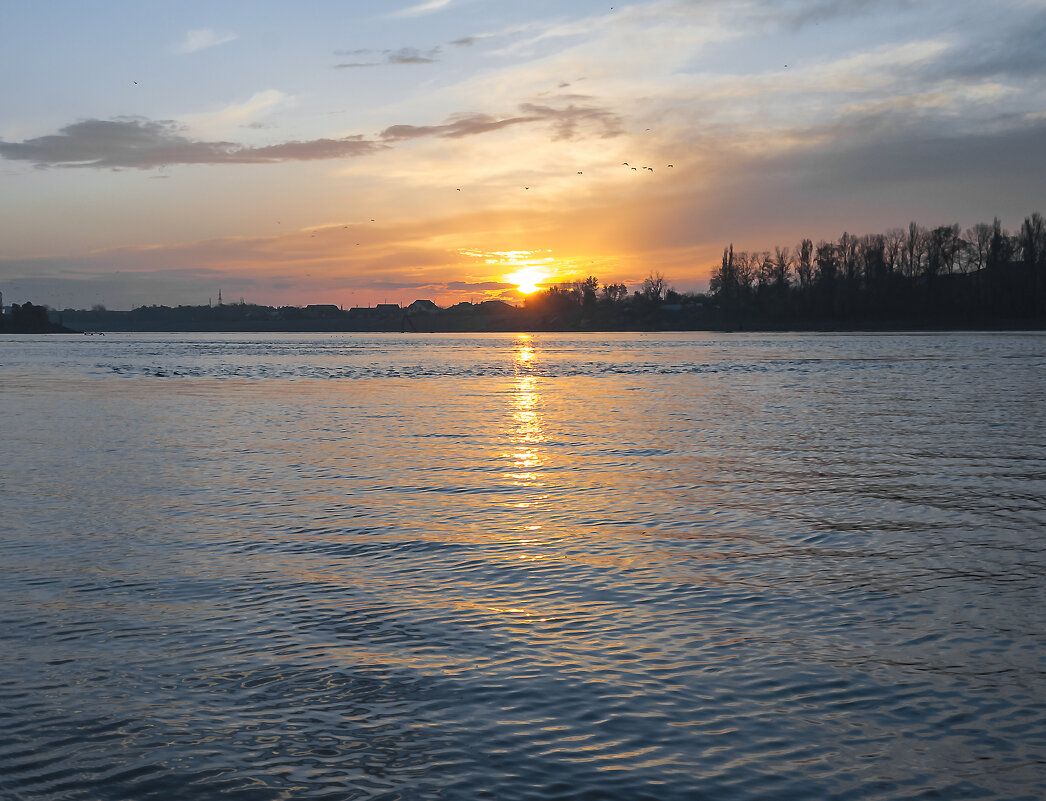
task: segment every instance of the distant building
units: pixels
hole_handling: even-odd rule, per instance
[[[487,300],[478,304],[476,307],[486,313],[492,313],[497,314],[510,313],[516,311],[516,307],[501,300]]]
[[[441,310],[433,301],[426,299],[417,299],[405,309],[409,314],[419,314],[436,313]]]

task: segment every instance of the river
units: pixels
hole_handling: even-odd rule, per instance
[[[1042,333],[837,334],[489,334],[485,335],[144,335],[0,337],[3,458],[0,462],[0,796],[16,800],[215,799],[1040,799],[1046,785],[1046,339]]]

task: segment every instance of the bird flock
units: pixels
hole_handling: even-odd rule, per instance
[[[622,166],[629,168],[632,171],[645,171],[654,172],[654,167],[645,165],[641,166],[634,166],[627,162],[622,162]],[[665,168],[674,168],[674,164],[668,163]],[[524,185],[523,190],[530,190],[530,185]],[[577,175],[582,175],[585,173],[581,170],[577,170]],[[459,187],[457,191],[462,191]]]
[[[627,161],[621,161],[621,167],[628,167],[635,173],[641,170],[649,171],[649,173],[653,173],[654,167],[645,165],[639,166],[634,166]],[[581,176],[585,175],[585,170],[581,169],[577,169],[577,175]],[[674,164],[665,164],[665,167],[669,169],[674,169],[676,165]],[[524,186],[524,190],[529,190],[530,186]],[[461,191],[461,187],[457,187],[457,191]]]

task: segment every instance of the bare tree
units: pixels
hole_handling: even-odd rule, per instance
[[[835,282],[838,271],[838,262],[835,244],[823,241],[818,244],[815,256],[816,278],[818,284],[826,287],[831,285]]]
[[[913,221],[909,225],[908,231],[904,243],[904,248],[902,252],[902,272],[909,279],[921,274],[926,234],[925,229]]]
[[[1040,213],[1036,212],[1025,218],[1018,236],[1018,243],[1020,258],[1027,265],[1032,266],[1046,263],[1046,225]]]
[[[783,293],[788,288],[790,281],[790,275],[792,264],[792,256],[789,248],[787,246],[783,248],[779,247],[775,247],[772,277],[773,281],[773,285],[778,292]]]
[[[858,277],[858,238],[844,231],[836,248],[836,255],[845,280],[849,283],[855,283]]]
[[[960,270],[965,273],[972,273],[981,271],[986,267],[992,234],[992,226],[985,223],[979,223],[965,231],[963,237],[965,244],[963,251],[964,258],[960,260]]]
[[[641,291],[643,296],[649,300],[660,302],[664,297],[667,287],[665,278],[660,272],[653,272],[644,280]]]
[[[812,284],[813,274],[813,242],[809,239],[803,239],[796,247],[795,268],[801,289],[806,289]]]
[[[751,292],[752,287],[756,277],[756,269],[757,259],[755,254],[751,254],[746,251],[742,251],[735,254],[735,270],[737,287],[739,291],[746,294]]]
[[[889,275],[902,270],[903,255],[906,239],[906,233],[903,229],[897,228],[892,228],[887,231],[885,235],[885,248],[884,252],[886,269]]]

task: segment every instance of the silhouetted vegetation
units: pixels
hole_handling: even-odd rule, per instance
[[[51,320],[49,314],[49,309],[45,306],[32,304],[28,301],[22,304],[12,304],[8,314],[0,315],[0,333],[38,334],[43,333],[80,333]]]
[[[1041,326],[1046,319],[1046,225],[1040,213],[1033,213],[1013,235],[1003,230],[998,219],[961,231],[958,225],[924,228],[913,222],[907,228],[860,236],[844,233],[836,242],[801,240],[794,248],[775,248],[773,253],[737,251],[730,244],[711,279],[710,289],[723,325],[822,327],[968,326]]]
[[[539,329],[849,329],[1041,327],[1046,321],[1046,222],[1035,212],[1012,234],[1003,230],[998,220],[961,231],[958,224],[927,229],[913,222],[907,228],[861,236],[845,233],[835,242],[803,240],[793,247],[776,247],[771,251],[735,251],[732,244],[724,249],[722,261],[712,273],[708,295],[674,292],[660,274],[651,274],[630,297],[624,285],[603,285],[591,276],[570,286],[554,287],[526,301],[532,327]]]
[[[594,275],[569,285],[555,286],[527,298],[524,304],[525,320],[531,330],[636,330],[705,328],[714,319],[709,313],[708,299],[702,294],[691,293],[681,294],[669,288],[665,277],[659,273],[651,273],[631,296],[626,285],[619,283],[602,284]]]

